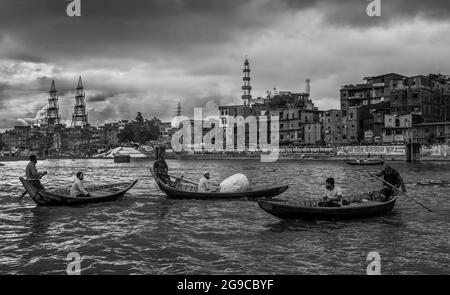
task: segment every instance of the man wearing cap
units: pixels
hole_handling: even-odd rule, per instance
[[[38,172],[36,166],[37,162],[37,158],[36,155],[30,155],[29,160],[30,158],[30,161],[26,167],[26,179],[32,183],[33,185],[39,189],[45,190],[45,189],[42,184],[41,185],[40,179],[48,173],[46,171],[42,172]]]
[[[209,178],[210,180],[210,176],[209,172],[205,171],[203,176],[200,180],[198,186],[198,191],[201,192],[215,192],[216,190],[211,184]]]
[[[402,178],[397,170],[393,169],[389,164],[385,164],[383,170],[378,173],[374,174],[374,175],[379,177],[384,176],[384,180],[397,188],[401,186],[403,192],[406,192],[406,188]],[[384,195],[384,201],[388,201],[391,197],[395,195],[395,193],[394,189],[390,187],[385,184],[383,188],[380,192]]]

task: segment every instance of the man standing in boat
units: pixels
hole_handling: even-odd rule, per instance
[[[398,171],[392,168],[389,164],[385,164],[383,170],[378,173],[374,174],[374,175],[379,177],[384,176],[384,181],[385,181],[396,187],[401,187],[402,191],[406,193],[406,188],[402,178]],[[380,192],[384,196],[384,200],[382,201],[388,201],[396,193],[394,189],[390,187],[385,184],[383,188]]]
[[[42,172],[38,172],[36,166],[37,162],[37,158],[34,154],[29,156],[30,161],[27,166],[26,169],[26,179],[32,183],[33,185],[39,189],[45,190],[45,189],[42,184],[41,185],[40,179],[47,174],[47,171]]]
[[[341,207],[342,205],[342,190],[339,186],[335,186],[335,182],[334,178],[327,178],[326,181],[326,186],[325,195],[322,201],[323,202],[319,202],[319,207]]]
[[[167,173],[168,173],[168,166],[164,158],[164,153],[161,153],[157,161],[154,163],[153,168],[153,169],[156,173],[157,177],[167,184],[170,183],[170,178]]]
[[[84,189],[83,180],[84,180],[84,176],[82,172],[77,172],[75,181],[71,188],[70,193],[71,196],[74,197],[89,197],[89,192]]]

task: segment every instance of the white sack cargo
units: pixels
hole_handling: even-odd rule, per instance
[[[244,174],[236,174],[227,178],[223,181],[220,184],[220,192],[225,192],[229,193],[246,191],[250,190],[250,186],[249,182],[247,178]]]

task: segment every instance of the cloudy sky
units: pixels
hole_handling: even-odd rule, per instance
[[[431,72],[450,74],[450,0],[381,0],[381,17],[370,17],[366,14],[367,0],[334,1],[330,0],[153,0],[144,1],[81,0],[81,17],[67,17],[66,8],[68,0],[0,0],[0,129],[32,122],[46,106],[51,79],[55,80],[59,93],[63,120],[69,122],[74,102],[73,92],[80,74],[84,82],[90,122],[95,125],[114,120],[133,118],[138,110],[146,117],[158,117],[168,121],[174,116],[177,102],[181,101],[186,114],[192,113],[194,107],[203,107],[208,114],[221,105],[240,103],[243,60],[248,55],[252,71],[253,96],[262,96],[276,85],[279,90],[303,91],[305,78],[311,78],[313,100],[320,109],[338,108],[339,102],[339,87],[344,84],[360,82],[364,76],[395,72],[406,75],[427,74]]]

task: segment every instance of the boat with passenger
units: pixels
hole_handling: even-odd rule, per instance
[[[20,177],[19,179],[35,203],[42,206],[70,206],[113,201],[118,199],[125,195],[137,182],[137,180],[130,182],[117,183],[111,184],[94,186],[86,188],[89,193],[89,197],[74,197],[70,195],[70,189],[68,188],[56,190],[51,190],[41,189],[35,186],[33,182]]]
[[[245,198],[249,199],[270,198],[277,196],[284,192],[288,189],[288,185],[254,188],[246,191],[230,192],[211,191],[207,192],[199,191],[196,184],[192,182],[184,181],[180,178],[175,181],[165,182],[159,177],[153,169],[150,169],[151,174],[158,186],[169,198],[178,199],[199,199],[206,200],[229,199],[240,199]]]

